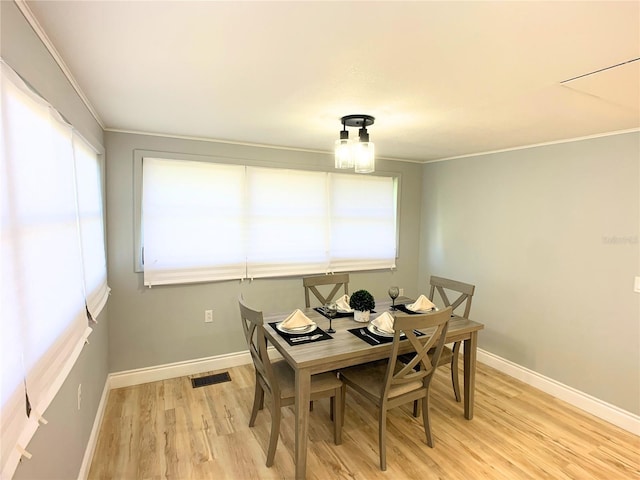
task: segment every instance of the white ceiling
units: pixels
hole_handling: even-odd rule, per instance
[[[379,157],[425,161],[631,129],[640,128],[640,61],[625,63],[640,57],[640,2],[536,2],[370,2],[122,1],[27,1],[27,5],[58,52],[105,128],[329,151],[341,128],[340,117],[349,114],[371,114],[377,119],[369,131]],[[623,65],[564,83],[563,81],[619,64]]]

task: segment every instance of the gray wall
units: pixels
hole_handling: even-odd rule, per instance
[[[11,1],[1,1],[0,5],[1,13],[1,50],[3,59],[26,81],[76,128],[84,137],[90,143],[98,150],[104,146],[102,129],[85,105],[47,49],[33,30],[16,5]]]
[[[84,348],[77,362],[52,403],[44,414],[49,423],[40,427],[26,449],[33,454],[32,459],[23,461],[17,468],[15,479],[65,479],[76,478],[80,468],[107,376],[108,309],[104,309],[100,316],[98,324],[89,338],[90,344]],[[103,135],[100,127],[83,104],[46,49],[13,2],[1,1],[0,6],[1,52],[3,59],[51,103],[98,149],[103,149]],[[77,410],[77,388],[82,383],[82,410]]]
[[[108,212],[109,276],[112,289],[110,316],[110,372],[120,371],[244,351],[246,347],[239,320],[237,297],[241,291],[246,299],[257,308],[267,311],[292,309],[305,305],[301,278],[262,279],[242,282],[236,281],[143,288],[142,273],[134,273],[134,163],[135,149],[217,157],[220,162],[268,165],[296,168],[333,169],[332,155],[304,152],[110,132],[106,132],[107,166],[107,204]],[[377,171],[398,172],[401,176],[400,223],[400,254],[396,271],[351,274],[350,289],[366,288],[375,295],[385,297],[388,287],[395,284],[405,288],[407,293],[414,294],[417,283],[420,220],[421,178],[422,166],[418,164],[377,160]],[[204,324],[204,309],[213,309],[214,323]]]
[[[640,275],[639,232],[640,206],[640,133],[630,133],[428,164],[423,171],[422,228],[420,259],[420,279],[425,282],[431,274],[459,279],[477,285],[471,317],[487,325],[479,338],[480,347],[499,356],[633,413],[640,414],[640,294],[633,292],[634,275]]]

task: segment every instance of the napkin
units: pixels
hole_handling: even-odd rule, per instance
[[[307,317],[300,309],[296,309],[293,313],[288,316],[280,325],[281,327],[289,330],[304,327],[315,323]]]
[[[370,322],[380,330],[387,333],[394,334],[394,318],[389,312],[385,312]]]
[[[425,295],[420,295],[414,303],[406,305],[406,308],[412,311],[417,312],[426,312],[436,307]]]
[[[346,294],[341,297],[335,302],[337,306],[338,312],[344,313],[348,313],[353,312],[353,310],[350,306],[349,303],[350,297]]]

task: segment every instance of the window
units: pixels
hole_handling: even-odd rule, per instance
[[[328,207],[327,174],[320,172],[247,167],[247,226],[246,235],[247,277],[258,277],[294,275],[329,270],[327,223],[328,219]]]
[[[206,162],[143,157],[142,162],[142,226],[144,249],[144,284],[148,285],[296,275],[337,271],[395,268],[396,240],[397,179],[390,176],[369,176],[222,164]]]
[[[242,243],[244,199],[243,194],[244,168],[232,165],[215,165],[199,162],[187,162],[163,159],[145,158],[143,162],[143,194],[144,280],[146,285],[194,282],[215,279],[223,280],[243,277],[245,270],[244,247]]]
[[[100,174],[97,156],[44,100],[34,94],[6,64],[2,63],[2,111],[0,181],[0,248],[0,330],[1,373],[0,400],[2,441],[0,455],[1,478],[11,478],[24,448],[37,428],[42,415],[56,394],[78,356],[89,333],[87,310],[97,317],[107,296]]]

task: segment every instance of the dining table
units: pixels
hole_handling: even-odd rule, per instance
[[[355,322],[353,315],[337,317],[332,320],[332,326],[336,333],[325,333],[329,328],[329,319],[321,313],[321,309],[308,308],[300,310],[311,320],[316,323],[323,336],[308,336],[308,342],[293,342],[276,327],[291,314],[291,311],[264,314],[265,334],[269,341],[295,372],[295,479],[305,479],[306,473],[310,393],[310,383],[311,375],[335,370],[390,357],[392,344],[370,334],[366,323]],[[446,337],[446,343],[462,341],[464,350],[464,417],[470,421],[473,417],[477,345],[478,332],[484,328],[483,324],[453,314],[450,320]],[[371,313],[371,320],[386,311],[390,311],[391,301],[376,301],[375,311]],[[412,303],[412,299],[400,296],[396,301],[398,305]],[[400,342],[400,353],[411,350],[408,342]]]

